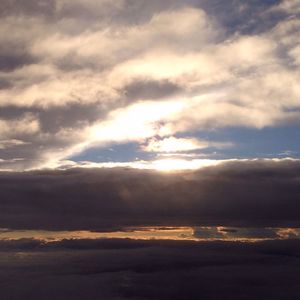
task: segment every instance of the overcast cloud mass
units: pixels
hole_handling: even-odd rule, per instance
[[[264,226],[286,227],[299,226],[300,161],[284,160],[286,161],[259,161],[243,162],[235,161],[196,170],[184,171],[173,173],[162,173],[151,170],[138,170],[129,168],[95,169],[81,169],[42,171],[35,171],[24,173],[16,173],[10,172],[0,174],[1,199],[0,204],[0,221],[1,227],[19,229],[93,230],[114,229],[126,226],[164,225],[181,226],[210,225],[259,227]]]

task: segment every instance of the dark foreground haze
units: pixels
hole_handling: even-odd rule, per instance
[[[0,300],[67,300],[154,299],[223,300],[282,299],[295,300],[300,299],[300,244],[299,235],[300,187],[299,182],[300,166],[297,160],[277,160],[233,161],[196,170],[163,173],[149,170],[137,170],[128,168],[49,170],[21,172],[1,172],[0,177]]]
[[[203,242],[113,239],[95,240],[64,240],[45,244],[40,241],[29,239],[14,241],[0,241],[0,298],[5,300],[12,299],[57,299],[61,300],[70,299],[106,299],[134,299],[138,300],[145,299],[234,299],[238,300],[243,299],[284,299],[295,300],[300,298],[300,240],[290,240],[264,241],[255,243],[212,241]]]

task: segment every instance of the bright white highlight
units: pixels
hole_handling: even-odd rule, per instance
[[[209,146],[209,143],[204,141],[202,142],[192,138],[188,139],[180,138],[171,137],[160,140],[152,139],[146,147],[143,147],[143,151],[144,150],[152,152],[176,152],[187,151],[205,148]]]
[[[232,146],[232,143],[217,143],[203,140],[199,140],[195,138],[181,138],[169,137],[161,140],[155,139],[151,139],[146,146],[143,146],[142,149],[144,151],[153,152],[157,152],[174,153],[179,152],[190,151],[199,149],[203,149],[211,147],[218,148],[223,148]]]
[[[214,166],[220,163],[222,161],[213,160],[197,159],[193,160],[173,159],[164,159],[160,160],[152,161],[151,165],[155,170],[162,171],[169,171],[188,170],[192,170],[201,168],[209,166]]]
[[[107,121],[99,123],[92,128],[90,132],[90,141],[96,143],[131,141],[138,141],[159,134],[160,128],[159,121],[169,117],[181,111],[186,106],[184,102],[178,101],[171,101],[157,102],[151,101],[153,102],[142,102],[132,105],[125,109],[118,110],[111,113]]]

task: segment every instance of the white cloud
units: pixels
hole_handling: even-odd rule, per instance
[[[133,141],[145,143],[149,138],[151,142],[145,150],[165,151],[170,143],[181,152],[213,145],[207,141],[185,140],[169,137],[181,132],[241,126],[260,129],[269,126],[277,126],[299,120],[300,95],[299,48],[300,21],[292,15],[298,12],[299,1],[284,1],[273,8],[291,14],[291,18],[283,18],[277,25],[265,32],[249,35],[236,34],[226,37],[226,30],[201,9],[184,6],[162,10],[158,9],[140,22],[128,20],[122,15],[128,9],[124,0],[85,1],[81,0],[71,1],[59,0],[55,9],[56,21],[39,15],[23,16],[4,16],[0,21],[0,33],[1,55],[5,58],[6,68],[0,72],[0,81],[5,83],[0,89],[0,108],[12,107],[34,112],[0,120],[0,132],[2,140],[23,140],[23,136],[30,135],[37,136],[31,141],[38,163],[63,159],[92,146]],[[36,110],[45,115],[51,108],[65,110],[75,104],[99,108],[99,115],[82,121],[82,127],[67,127],[45,132]],[[167,82],[178,88],[180,92],[160,98],[126,99],[126,86],[140,81]],[[59,123],[59,118],[53,117],[53,124]],[[99,14],[92,19],[94,13]]]
[[[282,0],[280,4],[274,7],[273,10],[275,10],[284,11],[288,13],[295,14],[300,13],[300,4],[299,0]]]
[[[144,55],[149,51],[156,51],[156,55],[161,55],[167,49],[177,52],[186,52],[191,46],[191,50],[210,44],[218,34],[217,30],[207,17],[203,11],[199,9],[186,8],[181,10],[157,13],[149,22],[139,26],[109,27],[99,24],[100,27],[95,30],[87,30],[71,36],[65,29],[65,24],[48,25],[43,21],[35,18],[29,19],[25,18],[4,20],[4,24],[10,24],[19,35],[10,39],[15,43],[20,43],[19,37],[28,48],[29,54],[39,59],[37,64],[22,67],[9,76],[12,80],[19,78],[14,89],[2,90],[0,94],[0,106],[11,104],[26,106],[38,106],[47,107],[53,105],[65,105],[71,102],[94,103],[118,98],[117,89],[135,76],[133,68],[120,83],[120,77],[113,75],[115,71],[111,73],[110,68]],[[7,43],[7,30],[0,35],[0,42]],[[23,35],[24,28],[36,28],[40,30],[30,30],[30,34]],[[179,26],[174,26],[174,19],[178,21]],[[144,63],[149,59],[143,58]],[[139,67],[135,61],[135,67]],[[141,76],[147,76],[146,72]]]
[[[118,167],[140,169],[145,169],[161,171],[170,172],[185,170],[193,170],[207,167],[211,166],[215,166],[225,164],[231,162],[244,162],[247,169],[247,163],[258,162],[267,163],[272,162],[276,162],[278,163],[286,161],[287,162],[299,162],[299,159],[288,158],[256,159],[228,159],[224,160],[204,159],[192,159],[188,160],[182,159],[175,159],[170,158],[166,159],[159,159],[150,161],[146,161],[122,162],[116,162],[98,163],[87,161],[79,161],[75,162],[71,160],[66,160],[56,161],[55,163],[45,166],[50,169],[59,169],[82,168],[114,168]]]
[[[96,143],[118,142],[137,141],[142,141],[146,138],[151,137],[159,133],[160,127],[159,122],[173,115],[182,110],[185,105],[185,103],[181,101],[173,101],[164,101],[154,102],[152,101],[136,103],[124,109],[114,111],[109,115],[107,120],[99,123],[90,128],[90,141]]]
[[[1,120],[0,118],[0,132],[1,138],[6,138],[13,137],[17,135],[29,135],[36,134],[39,130],[40,128],[39,121],[34,115],[30,114],[26,114],[24,115],[18,119],[6,120]]]
[[[229,143],[217,143],[209,141],[196,139],[197,138],[183,138],[167,137],[160,140],[156,138],[148,140],[146,145],[142,146],[142,150],[150,152],[182,152],[196,150],[203,149],[211,147],[218,148],[225,148],[232,145]]]
[[[300,66],[300,44],[299,42],[299,46],[297,46],[290,50],[289,55],[290,53],[290,55],[294,60],[297,65]]]
[[[146,169],[153,170],[170,172],[175,171],[186,170],[190,170],[202,168],[210,166],[215,166],[226,162],[222,160],[200,159],[193,159],[189,160],[181,159],[172,159],[159,159],[151,161],[145,161],[123,162],[116,162],[98,163],[87,161],[82,161],[76,162],[69,160],[63,160],[54,162],[44,167],[54,169],[84,168],[106,168],[125,167],[137,169]]]
[[[15,139],[10,139],[8,140],[0,140],[0,149],[5,149],[17,146],[21,146],[27,144],[28,144],[28,143],[21,140]]]

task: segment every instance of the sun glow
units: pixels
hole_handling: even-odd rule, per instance
[[[166,171],[168,172],[172,171],[187,170],[192,170],[204,167],[217,165],[221,162],[219,161],[214,160],[198,159],[191,160],[177,159],[162,159],[160,160],[156,160],[152,162],[151,163],[152,168],[159,171]]]
[[[93,142],[104,143],[115,142],[134,141],[152,137],[159,133],[161,130],[160,121],[170,117],[180,111],[185,107],[185,103],[181,100],[176,101],[168,100],[170,101],[156,102],[140,102],[130,106],[126,109],[121,109],[111,113],[106,121],[98,123],[91,129],[90,136],[90,141]]]
[[[181,159],[167,158],[169,159],[159,159],[151,161],[147,161],[139,160],[131,162],[105,162],[103,163],[87,161],[79,161],[77,162],[65,160],[60,166],[55,167],[61,169],[66,169],[71,167],[88,168],[114,168],[118,167],[138,169],[151,170],[155,170],[164,172],[168,172],[184,170],[194,170],[210,166],[215,166],[224,162],[223,160],[201,159],[193,159],[189,160]]]
[[[149,141],[148,145],[142,148],[144,151],[155,152],[180,152],[193,150],[205,148],[209,146],[209,143],[205,141],[200,141],[194,138],[181,138],[169,137],[161,140],[153,139]]]

